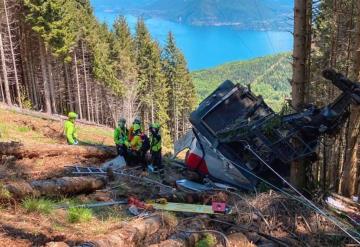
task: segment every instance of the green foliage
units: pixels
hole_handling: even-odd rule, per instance
[[[17,129],[17,131],[21,133],[25,133],[31,131],[31,129],[29,127],[25,126],[19,126]]]
[[[93,72],[96,78],[101,81],[107,86],[112,89],[115,94],[121,95],[123,90],[121,82],[115,76],[112,62],[110,59],[110,46],[109,41],[111,34],[106,25],[99,24],[92,12],[89,1],[63,0],[24,0],[24,4],[26,8],[26,21],[31,24],[34,31],[38,33],[45,42],[47,48],[49,48],[55,56],[63,58],[66,62],[70,62],[73,58],[74,51],[79,45],[80,40],[85,40],[91,51],[92,59],[92,66]]]
[[[285,98],[290,96],[291,87],[288,79],[291,78],[291,74],[290,53],[282,53],[280,54],[259,58],[248,61],[237,62],[225,64],[211,69],[196,71],[191,73],[200,101],[201,100],[208,96],[212,91],[216,89],[219,84],[226,80],[230,80],[241,85],[249,85],[255,94],[262,95],[265,101],[276,111],[280,111]]]
[[[11,195],[11,194],[1,182],[0,184],[0,201],[6,201],[10,200],[12,196]]]
[[[50,200],[46,199],[40,199],[30,198],[26,198],[22,203],[23,209],[24,207],[27,211],[28,212],[34,212],[42,214],[49,214],[53,211],[54,207],[54,202]]]
[[[137,75],[138,83],[139,104],[141,105],[141,109],[142,115],[148,118],[150,122],[159,122],[162,126],[162,132],[165,144],[167,144],[169,137],[169,128],[167,123],[169,120],[169,116],[167,111],[169,106],[168,94],[169,92],[169,87],[167,83],[166,76],[163,72],[160,57],[160,47],[156,42],[152,40],[143,19],[139,19],[137,25],[135,39],[136,61],[138,71]]]
[[[201,239],[201,240],[197,242],[195,246],[198,247],[214,247],[216,245],[217,241],[215,236],[211,234],[205,234],[205,237]]]
[[[196,97],[195,88],[190,75],[185,58],[181,51],[176,47],[175,40],[171,32],[168,35],[167,44],[162,52],[162,69],[166,79],[166,84],[169,89],[168,94],[168,99],[169,105],[168,110],[168,114],[170,118],[169,126],[171,126],[173,140],[174,139],[178,138],[177,134],[180,128],[179,125],[179,121],[184,118],[188,119],[188,116],[193,109],[195,105],[196,101]]]
[[[85,208],[75,207],[71,207],[73,208],[69,208],[68,213],[68,221],[71,223],[78,223],[90,221],[93,217],[93,213],[91,209]]]
[[[152,39],[143,19],[138,20],[135,36],[132,36],[125,17],[121,16],[115,21],[112,32],[105,24],[100,24],[93,15],[89,0],[82,1],[74,0],[24,0],[25,13],[26,21],[31,25],[33,30],[39,35],[39,44],[45,43],[46,53],[50,53],[67,63],[74,63],[75,56],[82,52],[90,56],[90,65],[92,77],[97,83],[101,83],[107,88],[106,92],[118,100],[125,108],[139,109],[139,112],[125,113],[132,117],[134,113],[142,115],[146,125],[150,122],[156,121],[162,124],[163,138],[165,144],[171,144],[170,132],[174,131],[169,115],[176,116],[177,121],[186,122],[187,116],[194,107],[196,101],[195,96],[195,90],[190,77],[185,59],[173,42],[171,53],[177,61],[174,67],[174,75],[165,72],[159,44]],[[172,106],[169,102],[172,98],[176,99],[176,114],[170,110]],[[176,90],[171,90],[170,86],[173,78],[176,83]],[[82,62],[79,55],[76,61]]]
[[[23,108],[26,109],[31,110],[33,107],[31,100],[29,100],[28,96],[23,86],[22,88],[21,86],[20,91],[20,98],[22,105]]]

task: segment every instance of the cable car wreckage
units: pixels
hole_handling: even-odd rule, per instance
[[[159,195],[172,194],[176,189],[194,192],[205,192],[224,191],[239,196],[236,189],[255,190],[261,181],[278,189],[285,185],[290,187],[301,197],[293,196],[282,190],[283,193],[304,204],[326,218],[340,229],[355,242],[360,244],[360,235],[349,226],[340,222],[300,193],[297,189],[287,182],[289,175],[291,162],[298,160],[314,161],[316,157],[316,151],[321,135],[334,135],[349,116],[349,108],[351,104],[360,105],[360,83],[352,81],[333,70],[325,70],[322,75],[342,91],[334,102],[324,107],[309,106],[301,112],[285,115],[275,113],[264,101],[261,96],[257,97],[248,88],[233,84],[230,80],[222,84],[208,97],[198,107],[191,115],[190,119],[193,129],[177,142],[174,149],[175,156],[180,152],[188,148],[185,163],[187,169],[196,171],[202,175],[203,184],[185,179],[176,180],[177,188],[168,185],[151,178],[137,175],[135,168],[125,169],[125,160],[120,156],[103,164],[101,168],[76,166],[69,167],[74,175],[82,176],[87,175],[114,177],[126,177],[141,183],[150,184],[160,188]],[[150,205],[151,209],[196,213],[215,214],[233,214],[232,208],[223,201],[213,201],[211,206],[207,205],[161,202],[156,200],[147,203],[131,197],[126,200],[114,202],[106,205],[121,204],[128,204],[130,212],[135,215],[139,214],[138,209],[146,209]],[[341,212],[344,207],[344,198],[340,203],[335,196],[326,199],[329,206]],[[351,212],[347,216],[356,226],[360,226],[359,217],[356,210]],[[104,203],[92,205],[82,205],[86,207],[104,206]],[[356,202],[354,208],[358,209]]]
[[[191,115],[190,120],[194,130],[185,136],[175,147],[175,153],[180,151],[187,147],[190,149],[186,158],[186,164],[189,169],[197,171],[214,183],[224,184],[238,188],[252,190],[262,181],[274,184],[279,187],[284,185],[284,179],[289,177],[291,161],[304,160],[314,161],[321,134],[334,135],[349,116],[349,108],[351,104],[360,105],[360,83],[352,81],[333,70],[329,69],[323,72],[324,78],[328,79],[342,92],[334,102],[324,107],[309,106],[301,112],[287,115],[281,115],[276,113],[263,101],[262,97],[256,97],[248,88],[233,84],[231,81],[226,81],[217,88],[211,95],[207,97]],[[189,181],[179,181],[182,185],[195,188]]]
[[[285,115],[275,113],[264,101],[261,96],[255,96],[250,89],[239,85],[235,85],[230,81],[224,81],[211,95],[206,98],[190,116],[190,122],[194,128],[175,144],[174,151],[175,155],[188,148],[185,164],[189,170],[197,171],[204,179],[204,185],[184,179],[176,181],[178,187],[197,192],[216,189],[237,189],[254,190],[261,181],[276,188],[280,188],[286,184],[292,187],[285,179],[289,177],[291,161],[304,160],[312,161],[316,160],[316,151],[321,135],[334,135],[349,116],[349,108],[351,104],[360,105],[360,83],[352,81],[331,69],[323,71],[324,78],[328,79],[342,92],[334,102],[321,108],[312,105],[307,107],[301,112]],[[115,159],[104,164],[101,169],[72,167],[73,173],[78,175],[95,174],[106,174],[110,167],[118,176],[126,176],[164,187],[171,190],[171,186],[165,185],[149,178],[133,176],[120,171],[126,164],[124,159],[120,156]]]

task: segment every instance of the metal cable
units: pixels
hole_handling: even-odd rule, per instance
[[[347,235],[357,243],[360,244],[360,241],[350,233],[349,233],[347,229],[346,229],[338,223],[336,219],[329,215],[320,208],[317,205],[307,198],[298,190],[290,183],[277,172],[253,150],[249,144],[248,144],[244,147],[247,149],[255,156],[265,165],[277,176],[285,183],[294,191],[314,209],[320,213],[322,215],[328,219],[340,229]],[[304,205],[307,205],[304,203],[303,201]]]

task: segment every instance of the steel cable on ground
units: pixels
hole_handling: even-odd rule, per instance
[[[337,219],[335,219],[320,208],[313,202],[307,198],[297,189],[277,172],[253,150],[252,149],[250,145],[245,141],[242,141],[247,143],[248,144],[244,147],[247,149],[255,156],[265,165],[277,176],[286,184],[297,194],[299,195],[302,200],[301,201],[304,205],[309,204],[306,206],[310,206],[318,212],[323,216],[329,220],[347,235],[353,240],[357,243],[360,244],[360,240],[359,240],[355,237],[343,226],[339,223]],[[360,235],[357,233],[356,231],[357,235]]]
[[[311,209],[318,212],[330,221],[348,236],[352,239],[357,243],[360,244],[360,240],[353,236],[349,231],[343,224],[333,217],[325,212],[316,205],[312,201],[308,199],[290,183],[278,173],[251,148],[247,141],[243,140],[239,140],[239,142],[245,143],[245,148],[247,149],[255,156],[277,176],[295,192],[301,197],[299,198],[283,190],[262,178],[245,168],[226,158],[220,153],[215,150],[216,153],[221,157],[232,164],[236,167],[253,176],[263,182],[267,185],[275,189],[289,197],[301,203]],[[229,191],[225,189],[221,189],[229,193],[233,193],[241,198],[241,196],[234,192]],[[350,231],[354,234],[360,239],[360,235],[358,232]]]
[[[272,184],[264,179],[260,177],[248,170],[244,168],[229,160],[229,162],[240,169],[249,174],[253,176],[263,182],[267,185],[285,195],[289,198],[297,201],[307,207],[315,211],[319,212],[319,213],[330,221],[348,236],[356,242],[360,244],[359,240],[356,239],[356,237],[352,236],[348,231],[345,226],[341,226],[339,222],[331,216],[324,212],[314,204],[312,203],[307,205],[307,201],[302,200],[299,198],[291,194]],[[215,189],[213,190],[223,191],[234,195],[237,196],[242,199],[242,196],[235,192],[229,191],[225,189]],[[353,232],[352,230],[352,233],[358,235],[358,239],[360,236],[358,232]],[[308,201],[308,199],[300,193],[301,194],[301,198],[305,197]]]

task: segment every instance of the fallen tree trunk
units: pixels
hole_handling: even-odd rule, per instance
[[[120,247],[125,246],[129,247],[144,246],[143,243],[144,239],[151,236],[157,232],[158,232],[162,225],[162,218],[158,215],[154,215],[144,219],[139,219],[132,222],[124,225],[121,229],[113,231],[113,232],[107,235],[99,237],[90,242],[91,246],[102,247]]]
[[[6,190],[10,192],[13,198],[17,199],[21,199],[27,197],[38,197],[43,196],[56,197],[68,195],[72,195],[84,193],[89,193],[102,188],[106,185],[106,181],[104,178],[90,177],[64,177],[60,178],[45,180],[38,180],[30,182],[22,181],[24,182],[18,182],[10,183],[4,186]]]
[[[68,118],[69,117],[56,114],[51,114],[29,110],[21,108],[15,106],[11,106],[1,103],[0,104],[0,109],[8,110],[9,111],[13,111],[20,114],[32,117],[35,117],[47,120],[58,121],[64,121],[68,119]],[[95,126],[103,128],[108,128],[109,130],[113,130],[108,126],[87,121],[83,119],[77,119],[77,123],[79,123],[90,126]]]
[[[0,142],[0,155],[10,155],[14,156],[18,158],[26,158],[49,157],[69,155],[78,156],[89,158],[95,157],[107,159],[116,156],[116,152],[114,148],[110,148],[105,146],[73,146],[69,145],[49,144],[35,144],[37,145],[29,144],[24,144],[16,142]]]

